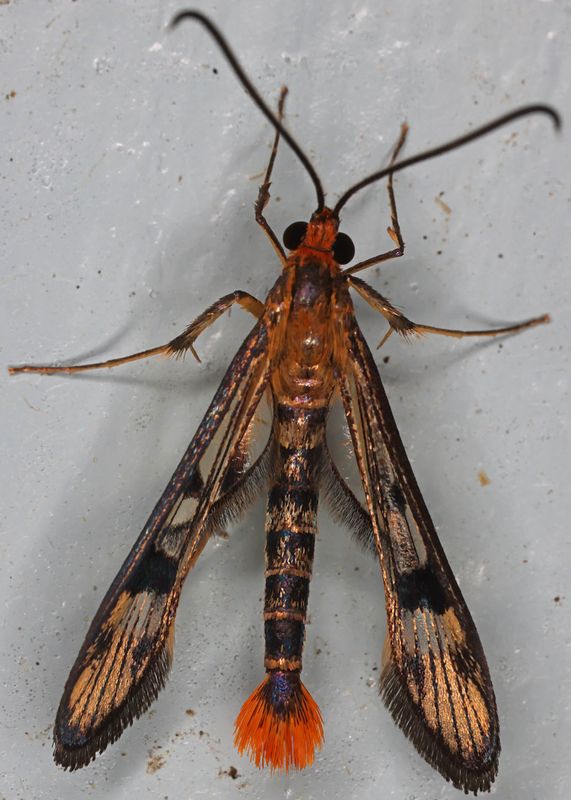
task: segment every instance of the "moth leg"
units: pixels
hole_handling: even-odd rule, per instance
[[[376,264],[395,258],[402,257],[404,254],[405,244],[402,236],[399,222],[393,185],[393,175],[391,174],[388,179],[387,187],[391,220],[391,226],[387,227],[387,232],[397,247],[390,250],[365,260],[345,270],[344,274],[353,274]],[[401,126],[400,136],[392,152],[389,162],[389,166],[395,162],[401,150],[405,143],[409,128],[404,122]]]
[[[549,314],[544,314],[540,316],[533,318],[508,326],[498,328],[483,330],[463,330],[442,328],[433,326],[417,324],[413,323],[413,328],[410,332],[418,335],[431,334],[436,334],[455,338],[474,337],[492,337],[504,334],[517,333],[541,324],[546,324],[550,322],[551,318]]]
[[[455,338],[474,337],[493,337],[499,335],[513,334],[538,325],[549,323],[551,318],[546,314],[508,326],[493,329],[468,331],[456,329],[451,329],[419,324],[412,322],[397,309],[382,295],[359,278],[350,277],[349,282],[370,305],[384,316],[390,327],[378,346],[380,348],[394,331],[406,338],[410,336],[430,334],[436,334]]]
[[[236,302],[258,319],[263,315],[266,305],[250,294],[239,289],[221,298],[209,307],[180,334],[164,346],[164,351],[167,356],[180,357],[189,349],[199,363],[200,359],[193,346],[194,342],[200,334],[216,321],[219,317]]]
[[[268,237],[283,265],[288,260],[278,238],[265,218],[263,213],[269,201],[270,197],[271,176],[277,153],[278,146],[280,138],[280,132],[276,131],[268,165],[263,182],[259,189],[258,196],[255,205],[255,217],[256,221],[262,228]],[[283,86],[280,91],[280,96],[278,104],[278,120],[282,122],[285,102],[288,91],[287,87]]]
[[[38,365],[24,365],[8,367],[9,374],[29,373],[48,374],[64,373],[69,374],[103,368],[112,368],[127,363],[159,354],[178,357],[190,350],[199,363],[200,359],[193,346],[194,342],[198,336],[236,302],[259,319],[262,315],[265,307],[263,303],[247,292],[237,290],[219,299],[208,308],[179,335],[165,344],[126,356],[95,363],[64,366]]]

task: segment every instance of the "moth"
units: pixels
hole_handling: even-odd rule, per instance
[[[414,164],[451,151],[521,117],[543,113],[559,128],[559,113],[542,103],[520,108],[439,147],[399,160],[409,129],[403,124],[388,165],[350,187],[332,208],[326,205],[321,181],[306,154],[283,125],[286,89],[282,88],[277,114],[271,111],[247,77],[222,34],[208,18],[196,11],[182,11],[172,21],[171,28],[188,18],[199,22],[217,42],[245,90],[276,131],[270,159],[255,207],[256,220],[270,240],[283,269],[264,302],[239,289],[220,298],[168,344],[104,362],[69,366],[17,366],[10,373],[69,373],[116,366],[158,354],[177,357],[194,350],[195,339],[235,303],[254,316],[255,324],[235,355],[195,435],[98,610],[67,681],[54,725],[55,762],[70,770],[86,766],[150,706],[165,683],[173,657],[174,622],[183,582],[211,537],[236,517],[264,486],[268,493],[265,527],[264,678],[244,704],[236,720],[235,743],[239,752],[247,752],[257,766],[278,770],[301,769],[311,764],[323,741],[322,713],[301,680],[303,643],[317,527],[316,518],[320,488],[333,509],[378,560],[386,597],[387,633],[382,660],[380,694],[396,722],[424,759],[456,787],[468,791],[488,790],[496,777],[500,748],[498,714],[488,666],[476,628],[442,548],[409,463],[372,354],[355,317],[350,290],[359,293],[389,324],[383,342],[394,332],[405,338],[433,334],[460,338],[512,334],[550,321],[547,315],[492,330],[463,331],[414,323],[355,273],[403,254],[405,247],[398,217],[393,184],[394,174]],[[288,225],[282,244],[264,217],[280,137],[294,151],[314,185],[317,205],[309,220]],[[339,230],[340,212],[357,191],[387,177],[392,249],[349,266],[356,250],[349,236]],[[327,443],[326,423],[333,400],[341,401],[365,495],[361,504],[333,462]],[[255,413],[266,396],[272,409],[271,432],[259,458],[251,459],[249,443]]]

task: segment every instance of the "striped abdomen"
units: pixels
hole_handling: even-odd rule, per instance
[[[266,580],[264,613],[266,646],[265,665],[267,671],[281,670],[287,672],[300,671],[306,614],[314,551],[318,497],[318,474],[321,457],[326,409],[298,409],[278,404],[276,416],[276,440],[278,467],[269,495],[266,516]]]
[[[321,713],[300,679],[306,614],[315,543],[319,471],[324,438],[327,407],[303,408],[278,403],[275,418],[277,465],[269,495],[266,516],[266,581],[264,610],[266,678],[245,703],[236,722],[236,745],[241,752],[246,748],[259,767],[267,765],[277,769],[302,768],[313,761],[315,747],[321,746],[323,735]]]

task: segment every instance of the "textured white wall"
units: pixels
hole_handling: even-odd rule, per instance
[[[89,768],[69,776],[51,763],[51,726],[64,681],[97,606],[188,442],[249,321],[237,310],[197,343],[204,364],[156,361],[74,379],[2,376],[1,657],[2,694],[0,795],[7,798],[167,798],[230,797],[269,798],[452,798],[457,793],[419,758],[382,708],[376,687],[385,622],[378,568],[323,513],[310,604],[304,678],[324,711],[327,743],[314,768],[284,778],[259,772],[232,750],[233,721],[242,703],[263,673],[263,510],[260,504],[222,543],[210,545],[188,582],[177,623],[177,649],[171,680],[153,709]],[[503,746],[496,796],[548,800],[568,798],[570,574],[569,431],[570,127],[557,139],[544,119],[534,118],[398,177],[397,191],[407,256],[365,276],[415,320],[441,325],[483,327],[551,311],[554,324],[502,342],[468,344],[433,338],[409,346],[391,339],[383,375],[419,481],[484,642],[500,707]],[[163,27],[179,5],[155,0],[23,3],[0,3],[1,215],[1,363],[102,358],[158,344],[173,336],[218,296],[239,287],[263,297],[277,275],[277,261],[254,222],[252,207],[272,136],[268,126],[239,87],[206,32],[190,24],[167,36]],[[571,124],[568,4],[561,2],[424,2],[198,2],[224,29],[262,93],[273,99],[284,82],[290,87],[288,122],[334,195],[381,164],[404,118],[412,125],[407,153],[431,146],[524,102],[547,101],[558,106]],[[311,186],[293,157],[281,147],[269,217],[279,231],[314,208]],[[352,234],[362,259],[388,246],[385,191],[380,187],[365,192],[348,207],[342,228]],[[360,317],[373,342],[385,327],[359,302]],[[481,488],[478,471],[488,474],[491,484]]]

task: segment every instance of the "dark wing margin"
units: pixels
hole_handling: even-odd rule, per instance
[[[347,320],[343,336],[347,359],[337,377],[373,527],[385,590],[387,614],[387,630],[381,678],[381,694],[395,721],[423,757],[457,788],[467,792],[488,791],[496,776],[500,749],[497,709],[487,663],[476,628],[447,560],[413,474],[372,355],[353,316]]]
[[[76,769],[87,764],[120,736],[124,729],[150,706],[165,683],[171,664],[174,640],[174,619],[183,582],[224,512],[220,509],[210,517],[217,502],[236,492],[227,477],[235,470],[238,482],[244,473],[242,444],[268,381],[268,330],[261,320],[246,339],[231,363],[195,435],[140,535],[103,600],[89,630],[66,684],[54,727],[54,760],[65,768]]]

